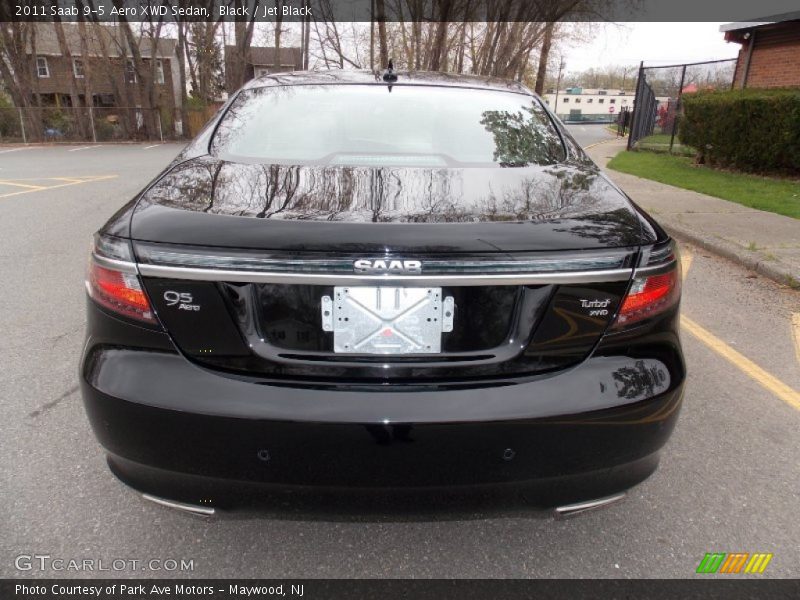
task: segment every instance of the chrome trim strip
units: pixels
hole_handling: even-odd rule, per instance
[[[145,493],[142,493],[142,498],[159,505],[203,516],[212,516],[216,513],[214,507],[190,504],[162,498]]]
[[[122,272],[133,274],[137,274],[137,267],[135,263],[106,257],[93,252],[91,256],[94,261],[100,266]]]
[[[622,493],[611,496],[557,507],[553,510],[553,515],[555,519],[560,520],[566,519],[582,513],[598,509],[620,501],[626,497],[626,493]]]
[[[639,267],[634,270],[634,277],[643,276],[656,275],[665,273],[675,269],[677,265],[677,261],[674,260],[667,263],[644,267]]]
[[[235,271],[342,274],[348,275],[354,271],[354,265],[359,259],[406,260],[405,253],[394,256],[367,255],[331,258],[319,257],[296,258],[265,256],[233,250],[229,251],[212,249],[199,253],[195,250],[178,247],[160,248],[151,243],[138,242],[135,246],[140,264],[144,264],[185,268],[212,269]],[[527,255],[515,258],[473,257],[430,258],[425,256],[415,256],[414,260],[422,262],[422,269],[425,274],[434,275],[521,274],[605,270],[624,268],[633,253],[630,249],[616,249],[599,252],[568,252],[546,255]],[[390,271],[390,275],[404,275],[403,271]]]
[[[140,258],[141,264],[147,264],[185,268],[220,269],[236,271],[306,272],[350,274],[354,269],[354,259],[279,259],[206,255],[195,255],[183,253],[149,252]],[[600,256],[596,257],[507,260],[423,260],[424,270],[430,274],[449,274],[544,273],[622,268],[625,256]]]
[[[228,282],[327,285],[374,285],[467,286],[584,283],[617,281],[630,280],[632,268],[552,273],[456,275],[387,275],[305,273],[235,271],[231,270],[176,267],[139,263],[138,268],[141,276],[204,281],[221,281]]]

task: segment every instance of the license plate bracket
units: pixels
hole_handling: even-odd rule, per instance
[[[452,297],[443,298],[441,287],[391,287],[343,286],[334,288],[333,296],[323,296],[321,304],[323,330],[334,332],[334,353],[392,355],[415,354],[433,354],[441,352],[442,332],[453,331],[454,302]]]

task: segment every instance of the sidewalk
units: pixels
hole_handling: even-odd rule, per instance
[[[750,208],[728,201],[612,170],[606,170],[607,174],[638,204],[654,217],[670,234],[732,260],[781,283],[795,286],[800,285],[800,220]],[[586,151],[600,167],[605,169],[609,160],[625,148],[625,139],[599,143]]]

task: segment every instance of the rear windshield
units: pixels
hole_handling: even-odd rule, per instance
[[[221,121],[212,143],[212,153],[223,158],[245,162],[366,166],[422,166],[426,167],[471,166],[490,166],[519,167],[534,164],[551,164],[564,160],[565,152],[559,135],[539,102],[529,95],[497,91],[421,86],[349,85],[300,85],[256,88],[242,91],[236,98]]]

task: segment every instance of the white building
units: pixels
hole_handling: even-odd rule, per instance
[[[632,109],[635,91],[629,90],[585,89],[580,87],[571,87],[564,90],[549,90],[543,95],[543,99],[553,111],[563,119],[572,120],[604,120],[613,121],[618,113],[624,108]],[[657,98],[660,103],[669,101],[667,97]]]

